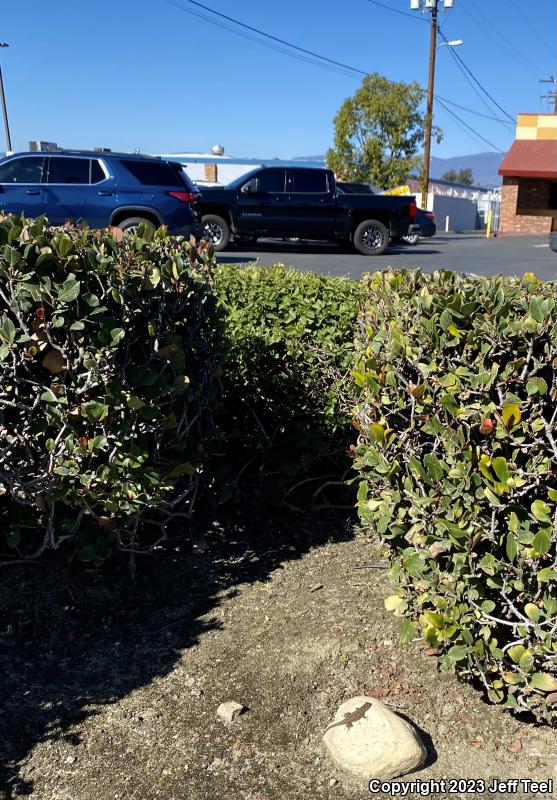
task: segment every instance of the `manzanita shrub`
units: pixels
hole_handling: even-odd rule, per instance
[[[216,303],[208,280],[211,267],[210,251],[167,236],[164,229],[125,236],[118,230],[94,232],[80,227],[50,228],[43,217],[33,221],[13,216],[0,221],[0,507],[2,551],[15,559],[33,558],[66,542],[81,559],[100,564],[115,547],[127,550],[149,549],[166,534],[168,521],[189,511],[202,465],[212,403],[216,324]]]
[[[419,636],[439,651],[441,667],[481,682],[490,700],[520,712],[531,712],[538,720],[557,720],[557,286],[541,283],[530,273],[522,279],[465,277],[444,271],[430,275],[405,271],[371,275],[367,279],[368,302],[361,320],[361,354],[353,374],[360,393],[355,423],[360,432],[355,465],[359,473],[358,509],[363,523],[372,526],[390,546],[393,578],[401,585],[385,606],[403,618],[401,637],[404,642]]]
[[[223,264],[215,269],[215,290],[223,313],[230,344],[223,376],[226,415],[222,426],[237,458],[235,470],[248,463],[275,476],[275,485],[285,485],[296,477],[303,476],[320,460],[342,456],[340,474],[346,467],[344,451],[348,440],[354,394],[350,370],[355,355],[354,340],[360,300],[363,296],[360,284],[343,278],[304,272],[279,265],[271,268],[245,267]],[[334,473],[339,465],[329,461],[327,472]]]

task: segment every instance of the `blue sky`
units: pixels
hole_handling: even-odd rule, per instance
[[[284,158],[323,153],[333,140],[332,118],[345,97],[355,92],[360,79],[289,57],[194,16],[164,0],[71,0],[32,1],[6,4],[3,9],[1,37],[11,48],[0,51],[14,148],[26,150],[28,139],[42,138],[69,147],[107,146],[116,149],[140,149],[145,152],[207,151],[216,143],[224,145],[227,155]],[[366,0],[283,0],[273,3],[256,0],[202,0],[206,5],[269,33],[363,71],[376,71],[394,80],[417,81],[426,87],[429,27],[415,12],[411,17],[393,13]],[[454,10],[440,14],[442,28],[449,39],[462,38],[465,44],[456,50],[484,87],[512,118],[519,112],[547,111],[539,97],[552,87],[537,82],[539,77],[557,76],[557,5],[554,0],[454,0]],[[444,98],[490,116],[506,118],[486,97],[487,108],[461,74],[447,46],[438,51],[436,91]],[[491,149],[438,106],[435,120],[445,131],[444,143],[433,148],[433,155],[447,157]],[[514,132],[503,124],[451,107],[464,121],[500,150],[507,149]],[[409,0],[381,0],[384,5],[409,13]],[[177,3],[211,17],[184,0]]]

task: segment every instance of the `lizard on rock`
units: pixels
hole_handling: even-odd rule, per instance
[[[331,729],[338,726],[346,726],[349,730],[353,725],[353,723],[365,717],[366,712],[370,709],[372,704],[368,702],[366,702],[352,712],[344,714],[344,719],[328,726],[324,733],[326,733]]]

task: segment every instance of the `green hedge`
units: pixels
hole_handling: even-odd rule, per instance
[[[169,519],[187,511],[195,494],[199,470],[203,463],[214,384],[212,374],[215,356],[216,305],[208,279],[212,260],[189,244],[166,236],[164,229],[124,237],[119,230],[96,232],[74,227],[50,228],[43,217],[33,221],[13,216],[0,221],[0,515],[4,551],[17,558],[31,558],[70,542],[81,558],[99,564],[115,546],[131,550],[148,548],[165,535]]]
[[[359,284],[349,280],[290,269],[280,265],[270,268],[219,265],[215,272],[215,290],[225,318],[225,324],[230,340],[230,348],[223,376],[225,404],[223,423],[228,443],[227,452],[235,455],[234,464],[227,460],[228,476],[233,477],[248,461],[266,474],[275,473],[277,486],[304,475],[322,458],[338,458],[345,448],[354,398],[350,369],[354,356],[355,326],[362,292]]]
[[[387,272],[367,278],[368,301],[361,322],[362,337],[360,357],[353,375],[360,392],[356,415],[360,433],[355,465],[359,473],[358,509],[363,522],[373,527],[388,543],[392,556],[392,576],[401,583],[395,594],[386,600],[386,606],[405,619],[400,630],[403,642],[421,636],[431,646],[440,648],[440,666],[481,682],[490,700],[547,721],[557,719],[557,285],[540,283],[531,274],[519,279],[461,277],[452,273]]]

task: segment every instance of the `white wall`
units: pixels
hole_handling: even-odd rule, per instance
[[[451,197],[443,195],[434,194],[432,206],[428,203],[429,210],[433,211],[438,232],[446,231],[446,217],[449,216],[449,231],[475,230],[477,221],[477,206],[476,202],[463,198]]]

